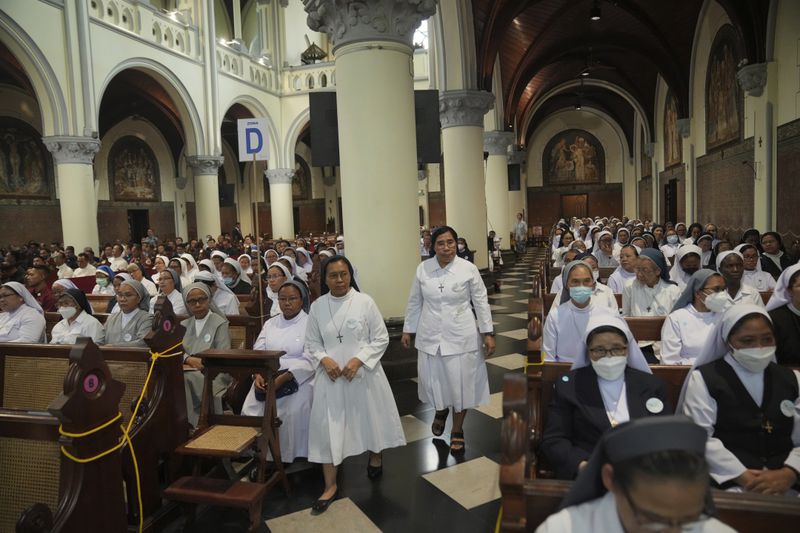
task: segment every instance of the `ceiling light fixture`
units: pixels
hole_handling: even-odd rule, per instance
[[[594,2],[593,6],[590,11],[590,20],[595,21],[597,21],[601,19],[601,9],[599,5],[599,1],[598,0],[594,0]]]
[[[579,99],[575,105],[575,110],[581,110],[582,108],[582,106],[580,101]]]

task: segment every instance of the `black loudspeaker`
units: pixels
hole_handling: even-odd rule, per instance
[[[508,166],[508,191],[520,191],[521,187],[521,170],[519,164],[512,164]]]
[[[312,166],[320,167],[329,166],[339,166],[338,122],[336,96],[336,92],[310,92],[309,96],[310,116],[310,134],[312,151]]]
[[[309,96],[310,114],[310,130],[312,158],[312,166],[339,166],[338,118],[335,92],[310,92]],[[417,163],[422,164],[441,163],[441,128],[439,116],[439,93],[435,90],[415,91]]]
[[[439,92],[435,90],[421,90],[414,92],[415,100],[416,134],[417,162],[420,164],[441,163],[441,129],[439,109]]]

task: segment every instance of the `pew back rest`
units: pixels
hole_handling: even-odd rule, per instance
[[[227,316],[229,323],[229,331],[231,339],[231,349],[252,349],[261,329],[261,324],[259,318],[245,315]]]
[[[87,294],[86,296],[92,308],[93,314],[103,314],[108,312],[108,305],[113,296],[109,295],[101,295]]]
[[[69,366],[69,354],[73,347],[69,345],[46,345],[2,343],[0,347],[0,396],[3,408],[18,409],[46,410],[48,406],[63,390],[63,380]],[[144,348],[102,347],[102,353],[114,378],[126,384],[119,408],[126,423],[131,413],[131,403],[140,395],[149,367],[149,350]]]
[[[29,416],[19,413],[8,413],[0,408],[0,531],[12,533],[22,512],[34,503],[45,503],[54,513],[58,507],[60,480],[60,457],[57,428],[57,421],[51,416]],[[32,419],[41,418],[43,423],[27,423],[20,419]]]

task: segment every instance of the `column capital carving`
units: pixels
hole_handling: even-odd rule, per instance
[[[285,184],[291,184],[295,173],[295,169],[281,168],[276,169],[269,169],[265,171],[265,174],[270,184],[270,185]]]
[[[192,169],[195,175],[208,175],[217,174],[219,167],[223,165],[224,161],[224,156],[210,156],[200,155],[198,156],[191,156],[187,157],[187,162]]]
[[[495,97],[491,92],[472,90],[444,91],[440,96],[439,110],[442,129],[460,126],[483,126],[485,114],[494,107]]]
[[[57,164],[87,164],[91,165],[94,157],[100,148],[100,140],[91,137],[75,136],[51,136],[42,138],[43,143],[52,154],[54,159]]]
[[[323,175],[322,179],[323,181],[324,186],[328,187],[335,186],[336,184],[336,177],[335,173],[330,175]]]
[[[506,155],[508,147],[514,142],[514,136],[513,132],[497,131],[484,132],[484,151],[488,152],[491,155]]]
[[[651,158],[654,156],[655,152],[655,143],[645,143],[643,147],[644,151],[644,153],[647,157]]]
[[[677,119],[677,130],[679,134],[682,138],[689,138],[691,131],[691,118],[686,118],[682,119]]]
[[[407,45],[411,50],[413,33],[422,21],[435,13],[438,0],[302,0],[307,14],[307,24],[310,29],[328,34],[334,49],[350,43],[365,41],[392,41]]]
[[[756,97],[761,96],[767,81],[767,63],[759,63],[741,66],[736,75],[738,81],[742,89],[746,91],[748,95]]]

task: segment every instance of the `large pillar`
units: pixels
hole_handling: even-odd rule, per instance
[[[481,269],[488,268],[488,253],[486,243],[487,234],[486,197],[484,175],[483,148],[483,127],[484,115],[494,106],[494,97],[491,93],[474,90],[472,91],[450,91],[442,93],[440,100],[440,118],[442,130],[442,138],[445,205],[447,223],[457,231],[475,252],[475,264]]]
[[[419,220],[420,225],[430,229],[429,202],[428,175],[428,170],[418,170],[418,209],[421,208],[421,212],[423,216],[421,221]]]
[[[507,250],[510,246],[510,234],[512,226],[512,220],[515,215],[509,212],[508,189],[508,147],[513,143],[514,137],[512,132],[492,131],[484,134],[484,150],[489,153],[486,165],[486,178],[485,182],[488,228],[496,232],[497,236],[502,238],[501,247]]]
[[[738,72],[737,77],[740,85],[752,99],[751,109],[753,122],[755,143],[753,157],[755,170],[753,197],[753,226],[761,231],[775,231],[777,226],[777,188],[776,184],[777,160],[777,129],[774,113],[774,106],[777,99],[777,62],[744,65]]]
[[[339,148],[341,165],[343,212],[347,255],[359,270],[359,279],[364,291],[373,297],[385,318],[398,318],[403,316],[410,286],[419,258],[416,144],[412,60],[412,35],[419,23],[435,12],[436,2],[429,0],[303,0],[311,29],[328,33],[336,59]],[[393,246],[375,254],[375,244],[388,238],[392,238]]]
[[[196,219],[198,239],[204,238],[209,235],[216,239],[221,235],[218,176],[218,170],[224,161],[223,156],[191,156],[186,158],[194,173],[194,192]]]
[[[295,173],[294,169],[279,168],[266,170],[266,175],[269,182],[270,198],[270,206],[272,226],[272,234],[274,238],[281,238],[293,240],[295,235],[293,212],[292,181]]]
[[[97,252],[99,241],[97,215],[97,203],[92,162],[100,147],[100,141],[90,137],[53,136],[43,138],[43,142],[55,159],[60,206],[63,239],[64,245],[73,245],[78,252],[89,245]]]

